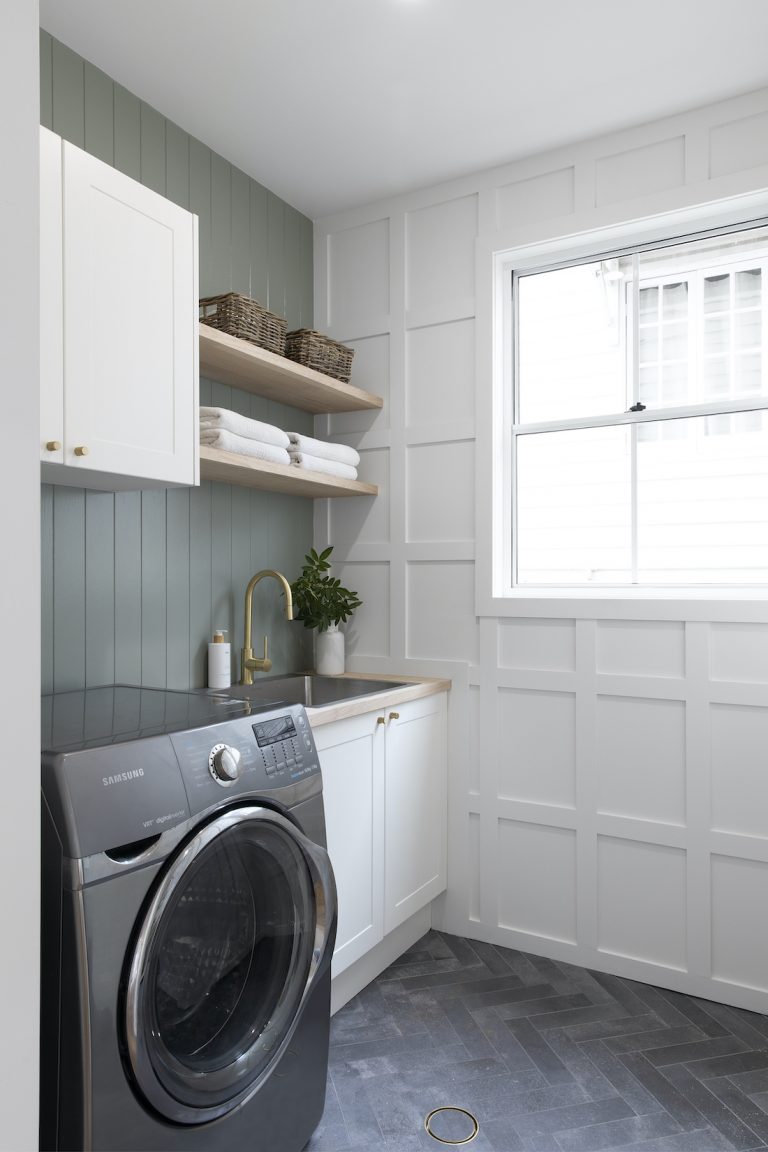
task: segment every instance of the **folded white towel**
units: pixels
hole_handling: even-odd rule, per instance
[[[203,445],[229,452],[254,457],[262,460],[287,466],[292,462],[286,449],[278,446],[253,439],[240,436],[224,429],[200,427],[200,441]]]
[[[225,430],[239,436],[278,446],[287,450],[290,441],[288,435],[281,429],[273,425],[249,418],[233,411],[218,407],[208,407],[200,406],[200,423],[201,427]]]
[[[288,432],[292,449],[302,453],[308,453],[313,456],[346,464],[355,467],[360,464],[360,456],[356,450],[346,445],[318,440],[303,434]]]
[[[305,469],[352,480],[357,479],[357,469],[350,465],[329,459],[325,459],[302,452],[297,452],[292,449],[290,453],[291,463]]]

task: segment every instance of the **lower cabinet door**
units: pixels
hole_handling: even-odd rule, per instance
[[[446,888],[446,867],[447,794],[446,749],[447,696],[443,693],[404,704],[387,711],[385,793],[385,887],[384,932],[389,933]]]
[[[384,775],[383,764],[385,735],[382,725],[377,724],[377,712],[318,727],[314,731],[322,769],[328,852],[334,869],[338,896],[338,929],[332,971],[335,977],[371,949],[383,936],[383,897]]]

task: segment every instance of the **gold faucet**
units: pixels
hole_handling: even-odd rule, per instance
[[[274,570],[263,570],[255,574],[248,583],[245,595],[245,607],[244,611],[245,621],[244,646],[241,652],[241,685],[253,685],[253,671],[268,672],[272,666],[272,662],[268,655],[268,637],[264,635],[264,651],[263,658],[254,658],[252,646],[252,606],[253,592],[256,586],[263,578],[272,577],[282,585],[285,599],[285,616],[287,620],[293,620],[293,609],[291,589],[286,577]]]

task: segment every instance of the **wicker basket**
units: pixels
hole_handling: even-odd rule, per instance
[[[256,301],[240,293],[232,292],[200,299],[200,321],[230,335],[253,343],[279,355],[285,355],[286,333],[286,321],[262,306]]]
[[[307,367],[345,382],[349,381],[354,350],[315,331],[306,329],[300,329],[287,333],[285,356]]]

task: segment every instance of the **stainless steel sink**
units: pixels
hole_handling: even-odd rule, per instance
[[[260,680],[251,685],[236,685],[224,690],[223,694],[240,699],[246,699],[260,706],[280,702],[302,704],[307,707],[317,707],[347,701],[404,686],[403,682],[322,676],[291,675]]]

